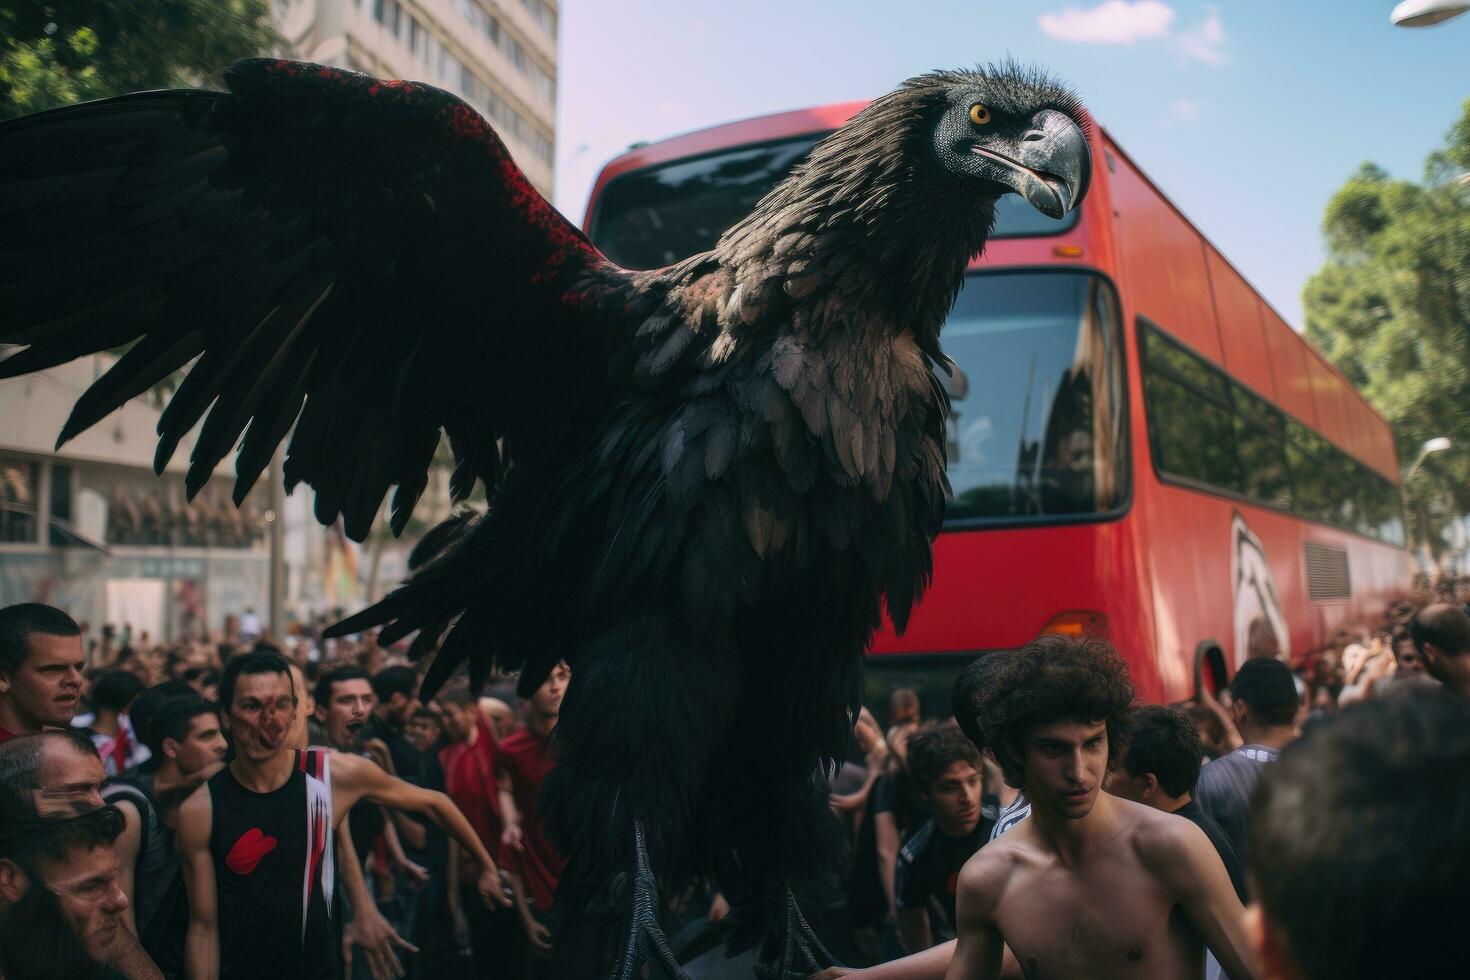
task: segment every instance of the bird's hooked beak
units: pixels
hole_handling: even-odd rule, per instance
[[[1040,212],[1057,220],[1081,204],[1089,185],[1091,168],[1089,148],[1082,128],[1068,116],[1060,111],[1048,109],[1036,113],[1029,128],[1017,141],[1006,141],[1004,145],[972,145],[971,153],[981,156],[991,164],[987,176],[1017,192]]]

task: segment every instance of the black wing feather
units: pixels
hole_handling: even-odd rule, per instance
[[[423,490],[441,428],[455,433],[455,495],[466,496],[477,478],[494,481],[512,432],[544,430],[551,386],[598,375],[614,337],[567,294],[587,274],[621,275],[532,189],[488,124],[453,95],[416,83],[391,82],[315,65],[257,59],[238,62],[223,75],[230,92],[157,91],[61,109],[0,124],[0,343],[29,345],[0,362],[0,379],[49,367],[98,351],[132,346],[81,399],[60,435],[62,443],[193,361],[161,417],[155,467],[162,470],[185,435],[203,419],[185,485],[192,497],[237,446],[236,501],[242,500],[294,424],[285,471],[290,486],[301,480],[317,488],[316,514],[326,524],[343,517],[348,534],[361,541],[394,484],[392,528],[402,530]]]

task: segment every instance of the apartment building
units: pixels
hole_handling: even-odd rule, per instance
[[[449,90],[465,99],[490,121],[532,183],[549,198],[552,192],[554,163],[558,12],[556,0],[277,0],[277,25],[296,57],[386,77],[422,81]]]

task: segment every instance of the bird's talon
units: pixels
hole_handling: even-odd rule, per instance
[[[767,941],[755,969],[757,976],[764,980],[798,980],[829,967],[840,965],[825,947],[807,922],[790,888],[783,883],[771,898],[771,921],[777,923],[777,934]],[[779,942],[779,954],[771,949]]]
[[[635,868],[632,880],[630,926],[617,967],[615,980],[632,980],[651,952],[674,980],[691,980],[679,965],[658,920],[657,886],[648,857],[643,823],[639,822],[634,824],[635,838]]]

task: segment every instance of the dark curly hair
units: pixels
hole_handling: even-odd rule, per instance
[[[908,770],[918,788],[925,793],[929,792],[931,784],[941,776],[956,761],[966,762],[978,770],[982,764],[979,750],[963,733],[958,726],[952,723],[924,725],[907,739]]]
[[[1008,784],[1018,789],[1025,787],[1025,771],[1020,751],[1030,727],[1066,720],[1106,723],[1110,766],[1125,756],[1131,727],[1134,692],[1124,660],[1106,640],[1096,636],[1044,635],[1002,659],[989,682],[976,691],[984,744],[994,752]]]
[[[979,750],[984,748],[984,735],[979,722],[980,690],[990,683],[1005,660],[1005,650],[985,651],[962,670],[952,687],[951,708],[955,720],[965,735]]]

